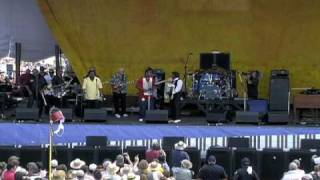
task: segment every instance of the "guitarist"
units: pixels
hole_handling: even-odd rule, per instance
[[[181,121],[179,118],[180,116],[180,105],[182,89],[183,85],[183,81],[181,80],[178,72],[172,72],[172,90],[170,96],[170,107],[171,117],[174,123],[177,123]]]
[[[115,111],[115,116],[116,118],[120,118],[121,116],[126,117],[128,117],[128,115],[126,112],[126,100],[128,80],[124,68],[120,68],[112,77],[110,84],[111,84],[113,96],[113,100]],[[120,108],[121,106],[121,110],[120,112]]]
[[[155,86],[156,81],[155,77],[153,75],[153,71],[151,68],[147,68],[145,72],[145,75],[137,81],[136,86],[136,87],[139,91],[139,102],[140,116],[139,121],[142,122],[144,117],[145,117],[146,110],[149,110],[154,109],[154,104],[156,85]]]

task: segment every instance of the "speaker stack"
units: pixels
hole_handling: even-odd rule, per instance
[[[200,69],[205,70],[211,69],[214,66],[212,65],[216,65],[216,66],[224,69],[229,71],[231,67],[230,64],[230,55],[229,53],[217,52],[212,52],[210,53],[201,53],[200,56]]]
[[[280,70],[272,70],[271,73],[270,82],[269,103],[269,108],[268,119],[270,123],[288,123],[289,115],[289,105],[290,92],[289,75],[289,71],[287,70],[282,69]]]

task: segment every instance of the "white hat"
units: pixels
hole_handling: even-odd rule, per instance
[[[180,150],[184,150],[187,146],[187,144],[182,141],[179,141],[179,142],[175,144],[175,149]]]
[[[58,161],[56,159],[52,159],[54,160],[51,160],[51,167],[56,168],[58,165]]]
[[[86,163],[78,158],[74,160],[70,163],[70,167],[73,169],[80,169],[83,165],[87,164]]]
[[[191,161],[190,161],[186,159],[181,161],[181,166],[185,168],[190,169],[192,168],[192,164]]]
[[[151,171],[155,171],[160,170],[161,166],[158,162],[154,161],[150,163],[149,166],[149,170]]]
[[[89,170],[91,171],[95,171],[97,169],[97,165],[93,163],[89,165]]]
[[[137,176],[132,172],[131,172],[127,175],[127,179],[130,180],[136,179]]]

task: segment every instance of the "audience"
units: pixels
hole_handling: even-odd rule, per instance
[[[134,158],[134,162],[132,163],[128,154],[126,153],[120,154],[115,157],[114,160],[106,159],[100,164],[94,164],[86,165],[86,162],[78,158],[77,158],[70,162],[69,168],[64,164],[59,164],[57,160],[53,159],[51,162],[51,167],[52,171],[51,178],[53,180],[135,180],[190,180],[195,178],[195,173],[191,170],[193,165],[189,158],[189,156],[185,150],[186,144],[181,141],[176,144],[171,157],[176,159],[175,160],[177,164],[179,160],[179,165],[172,166],[172,172],[166,160],[166,155],[164,151],[154,146],[146,152],[149,152],[155,150],[160,152],[159,155],[150,162],[147,161],[148,153],[145,154],[145,159],[139,159],[138,154]],[[15,156],[8,157],[7,163],[3,162],[0,162],[0,180],[47,180],[49,174],[42,164],[39,162],[31,162],[27,163],[26,168],[21,167],[19,157]],[[314,171],[307,173],[300,167],[300,161],[296,159],[289,164],[289,171],[285,172],[281,180],[320,180],[320,158],[316,156],[313,156],[310,163],[314,166]],[[228,178],[224,168],[217,164],[216,157],[211,154],[196,175],[199,180],[225,180]],[[241,168],[235,171],[233,178],[235,180],[259,180],[260,178],[253,168],[249,158],[245,157],[241,161]]]

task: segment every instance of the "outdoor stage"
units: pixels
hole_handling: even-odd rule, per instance
[[[84,145],[86,136],[107,136],[111,145],[117,145],[125,148],[125,146],[149,146],[154,141],[161,141],[162,137],[169,136],[184,136],[188,145],[204,151],[211,146],[226,146],[226,137],[250,137],[251,147],[259,149],[266,148],[280,148],[284,149],[299,148],[301,139],[320,139],[320,131],[319,127],[287,126],[268,126],[246,125],[228,125],[216,126],[194,125],[172,124],[143,124],[123,125],[119,124],[91,123],[66,123],[64,134],[60,137],[55,137],[54,143],[64,145]],[[45,123],[13,123],[5,122],[0,124],[0,131],[2,135],[0,137],[0,145],[46,145],[49,141],[48,134],[49,126]]]

